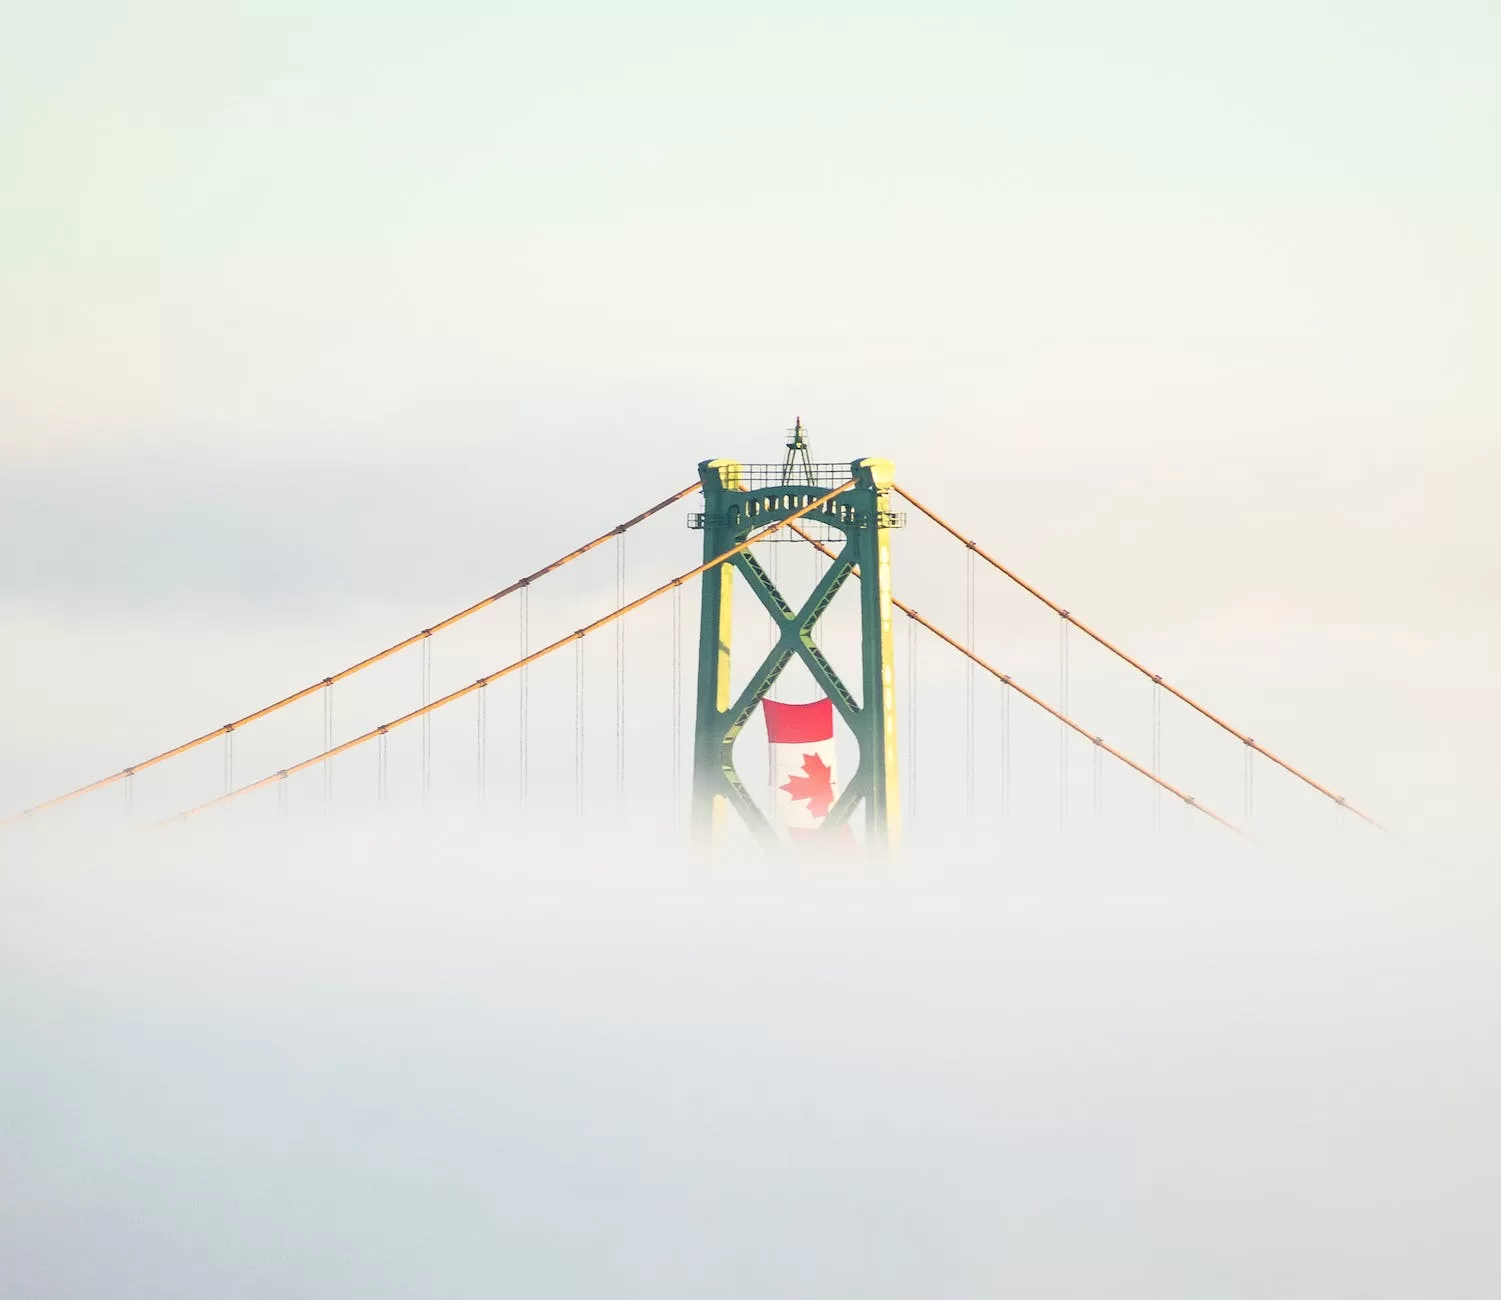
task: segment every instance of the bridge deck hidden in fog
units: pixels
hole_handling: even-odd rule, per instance
[[[195,817],[275,787],[281,805],[299,775],[332,805],[335,761],[357,749],[375,749],[375,797],[388,803],[391,737],[410,729],[421,736],[421,788],[424,807],[432,794],[432,718],[473,696],[476,708],[475,780],[482,799],[489,789],[486,699],[491,685],[512,677],[517,693],[514,800],[560,800],[558,788],[534,788],[528,744],[536,725],[529,704],[528,671],[573,647],[576,662],[572,775],[575,808],[585,804],[584,642],[608,627],[615,633],[615,783],[623,794],[629,767],[625,628],[629,615],[657,601],[670,602],[673,628],[670,773],[673,823],[687,784],[689,825],[697,843],[714,844],[737,825],[765,848],[861,843],[869,852],[889,852],[901,842],[903,791],[911,804],[917,792],[918,636],[934,637],[965,675],[962,764],[965,813],[972,819],[978,802],[1010,803],[1012,782],[1010,700],[1023,700],[1057,723],[1059,768],[1057,795],[1060,823],[1068,825],[1070,747],[1092,755],[1094,814],[1099,817],[1103,764],[1120,764],[1150,797],[1151,822],[1160,825],[1163,797],[1240,835],[1251,830],[1253,761],[1266,761],[1297,781],[1309,796],[1374,826],[1374,820],[1183,692],[1030,585],[896,482],[891,462],[873,458],[831,464],[813,462],[800,420],[778,464],[704,460],[695,482],[551,563],[403,640],[224,725],[7,818],[15,823],[123,784],[128,808],[139,776],[221,740],[224,760],[223,792],[172,812],[170,820]],[[990,567],[1047,610],[1058,622],[1059,696],[1051,701],[977,652],[976,564]],[[1069,634],[1083,637],[1151,683],[1151,753],[1140,762],[1069,714]],[[1161,709],[1167,696],[1231,738],[1243,751],[1242,807],[1234,820],[1162,774]],[[950,541],[965,566],[965,628],[946,631],[893,593],[892,538],[908,521],[908,510]],[[616,554],[616,607],[535,649],[527,641],[535,601],[558,571],[613,542]],[[432,642],[459,624],[508,600],[519,604],[519,642],[514,660],[434,699],[431,684]],[[422,650],[422,704],[340,741],[334,735],[334,689],[416,646]],[[702,534],[702,561],[627,601],[624,545],[627,534],[696,493],[703,499],[687,523]],[[318,752],[235,783],[235,742],[242,732],[303,701],[322,700],[323,732]],[[681,739],[683,591],[700,594],[690,780],[684,782]],[[769,623],[763,651],[751,655],[732,618],[736,587],[748,588]],[[759,717],[765,728],[766,764],[751,778],[736,765],[737,743]],[[852,617],[841,663],[820,631],[840,593]],[[800,595],[780,576],[782,551],[815,555],[812,580]],[[1000,685],[1002,718],[994,730],[978,724],[977,685],[986,675]],[[893,622],[899,612],[909,630],[903,705]],[[1000,769],[977,791],[977,753],[996,742]],[[794,665],[801,700],[775,698]],[[904,725],[908,771],[900,771]],[[839,772],[840,748],[854,765]]]

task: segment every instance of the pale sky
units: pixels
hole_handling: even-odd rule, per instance
[[[1497,12],[1488,4],[1156,5],[775,7],[740,13],[694,6],[49,5],[16,15],[0,61],[0,140],[8,179],[0,262],[0,603],[8,681],[7,807],[112,769],[347,662],[533,567],[686,481],[706,456],[775,457],[783,429],[802,414],[821,458],[889,455],[904,480],[1032,580],[1351,797],[1411,826],[1460,816],[1501,774],[1487,738],[1498,711],[1488,651],[1500,629],[1488,505],[1499,409],[1493,362],[1500,333]],[[959,560],[901,541],[897,590],[962,590]],[[1050,625],[1028,630],[981,611],[989,652],[1049,664]],[[671,521],[649,576],[689,567],[697,541]],[[169,714],[152,720],[132,680],[167,687]],[[588,581],[612,594],[607,563]]]

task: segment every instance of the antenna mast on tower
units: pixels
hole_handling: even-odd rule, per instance
[[[795,483],[812,483],[816,481],[804,429],[800,417],[796,417],[794,429],[790,430],[783,464],[782,483],[788,485]]]

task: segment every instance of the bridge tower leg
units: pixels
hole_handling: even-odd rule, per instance
[[[900,833],[889,535],[903,520],[889,508],[893,471],[890,461],[865,458],[844,466],[810,466],[749,466],[730,460],[705,460],[699,467],[706,508],[690,522],[703,529],[705,562],[732,549],[754,532],[789,516],[847,480],[855,485],[804,519],[805,524],[825,525],[845,539],[835,558],[800,609],[793,607],[749,550],[705,571],[702,581],[691,824],[695,844],[710,849],[719,839],[728,810],[733,807],[759,842],[772,849],[781,847],[775,829],[739,778],[734,762],[733,745],[760,701],[793,658],[800,658],[858,741],[858,764],[823,823],[823,834],[836,835],[863,802],[867,849],[879,853],[895,849]],[[860,585],[861,633],[860,695],[857,700],[814,641],[813,627],[846,581]],[[778,640],[737,695],[732,688],[732,597],[737,570],[780,630]]]

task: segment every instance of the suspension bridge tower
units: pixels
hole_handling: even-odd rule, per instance
[[[847,836],[852,813],[863,803],[866,849],[878,852],[894,849],[900,832],[889,535],[904,519],[889,507],[894,468],[888,460],[868,458],[845,464],[814,463],[800,419],[792,431],[781,464],[746,464],[730,460],[707,460],[698,465],[705,507],[689,524],[702,529],[704,562],[729,555],[702,574],[691,823],[695,841],[705,847],[718,840],[729,808],[734,808],[756,839],[769,847],[780,847],[778,832],[744,784],[734,765],[734,745],[749,719],[793,658],[799,659],[853,735],[859,752],[856,769],[820,820],[815,835],[832,839]],[[816,541],[806,530],[812,529],[837,544],[831,563],[801,605],[794,607],[748,545],[770,529]],[[732,694],[732,596],[738,571],[773,621],[775,642],[738,694]],[[852,580],[859,588],[860,682],[857,698],[821,650],[813,630],[839,591]]]

